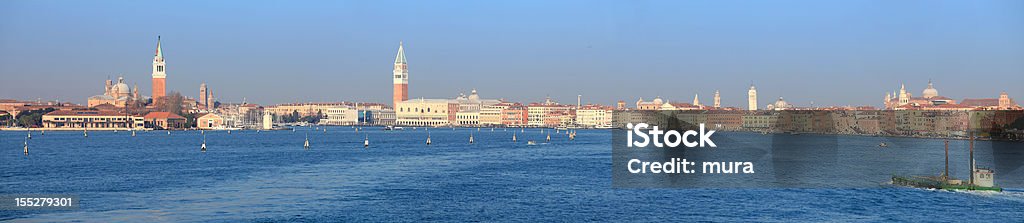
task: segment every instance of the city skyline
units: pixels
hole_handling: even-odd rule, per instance
[[[516,13],[534,10],[540,3],[508,3],[510,8],[492,17],[463,9],[444,8],[443,4],[474,5],[470,2],[444,3],[418,15],[431,22],[418,22],[411,16],[388,20],[360,10],[380,10],[381,5],[346,3],[330,5],[326,9],[344,9],[342,14],[298,4],[282,10],[283,20],[271,23],[256,16],[210,17],[227,5],[193,4],[168,4],[167,9],[199,5],[207,8],[193,12],[203,18],[190,19],[164,12],[154,12],[156,20],[143,22],[154,27],[136,28],[141,22],[121,19],[140,17],[127,9],[145,7],[147,3],[126,4],[115,8],[56,13],[58,18],[42,18],[40,11],[60,12],[76,7],[76,3],[53,5],[25,2],[6,2],[0,26],[9,31],[0,36],[0,72],[7,80],[0,86],[2,98],[60,100],[83,104],[86,97],[103,92],[97,87],[106,77],[123,76],[149,93],[152,87],[148,80],[155,37],[160,35],[167,59],[167,92],[175,91],[197,99],[200,82],[217,86],[218,100],[238,103],[244,98],[253,103],[268,104],[316,101],[351,101],[390,102],[387,85],[396,45],[402,40],[409,55],[409,98],[451,98],[475,88],[485,97],[536,103],[549,96],[567,105],[583,94],[583,102],[610,105],[621,99],[628,102],[658,96],[676,102],[687,102],[697,93],[705,103],[716,90],[721,92],[722,106],[745,108],[749,83],[757,84],[760,107],[780,97],[798,106],[863,105],[881,107],[880,94],[896,89],[901,83],[917,95],[931,79],[944,94],[955,99],[996,97],[1002,90],[1019,98],[1024,92],[1013,84],[1024,82],[1024,45],[1020,15],[983,15],[957,9],[953,3],[918,11],[906,21],[886,23],[892,10],[880,9],[881,18],[860,18],[860,10],[840,10],[838,5],[810,4],[810,8],[853,14],[816,22],[779,17],[761,25],[745,17],[721,27],[705,27],[710,24],[670,18],[655,5],[589,2],[576,9],[566,2],[543,5],[551,8],[536,9],[543,18],[559,18],[554,11],[563,10],[572,15],[615,18],[594,22],[592,18],[575,29],[567,21],[533,28],[540,20],[509,21]],[[817,34],[777,31],[802,27],[826,28],[841,21],[852,22],[854,29],[870,29],[868,22],[894,32],[889,36],[826,29]],[[713,41],[713,36],[694,31],[716,32],[727,39],[743,33],[770,35],[765,40]],[[701,3],[683,3],[717,8],[725,12],[745,11],[761,17],[774,14],[749,8]],[[315,18],[376,18],[361,24],[346,20],[333,20],[306,27],[292,27]],[[954,21],[939,19],[930,22],[951,28],[920,27],[919,22],[951,13],[966,13]],[[267,3],[241,7],[241,12],[272,12],[278,9]],[[805,44],[785,43],[792,37],[814,37],[827,37]],[[299,31],[294,34],[258,35],[254,30]],[[1005,7],[1018,2],[988,2],[971,7]],[[683,25],[680,30],[670,31],[657,29],[659,23]],[[399,17],[419,2],[406,2],[396,9]],[[914,3],[892,3],[893,8],[914,8]],[[724,15],[684,15],[682,16],[724,19]],[[852,49],[874,41],[888,45],[880,46]],[[229,25],[223,31],[200,21]],[[330,29],[355,29],[371,32],[351,33]],[[616,5],[647,13],[630,14]],[[452,25],[452,33],[432,30]],[[62,31],[29,32],[47,27]],[[954,36],[924,38],[928,33]],[[93,27],[110,33],[84,32]],[[974,22],[988,25],[967,29]],[[946,33],[966,29],[975,33]],[[841,38],[839,34],[856,34],[851,38]],[[77,20],[60,20],[64,17],[81,17]],[[218,31],[213,35],[203,35],[203,31]],[[537,36],[546,31],[558,35]],[[899,30],[903,26],[913,26],[912,30]],[[862,7],[883,6],[863,3]],[[498,21],[499,27],[485,23]],[[502,33],[520,36],[501,37]]]

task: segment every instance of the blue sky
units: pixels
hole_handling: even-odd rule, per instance
[[[540,101],[547,95],[565,103],[574,103],[576,94],[584,94],[584,102],[608,104],[658,96],[673,101],[690,101],[697,92],[703,102],[710,102],[714,90],[720,90],[726,106],[745,106],[746,90],[751,82],[757,85],[762,106],[780,96],[797,105],[879,105],[884,93],[897,89],[902,80],[917,96],[931,78],[941,94],[955,99],[993,97],[1004,90],[1021,102],[1024,97],[1024,1],[457,1],[14,1],[0,1],[0,98],[36,99],[84,102],[88,96],[101,94],[105,77],[122,75],[149,95],[151,64],[157,35],[162,36],[168,71],[168,89],[197,98],[199,83],[207,82],[221,101],[235,102],[243,100],[264,104],[313,101],[390,101],[392,63],[400,40],[405,42],[410,70],[410,98],[452,97],[475,88],[485,97],[527,102]]]

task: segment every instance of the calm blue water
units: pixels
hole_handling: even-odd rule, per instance
[[[511,143],[512,130],[431,129],[433,145],[426,146],[424,130],[387,132],[368,127],[356,134],[350,127],[331,127],[326,133],[312,130],[258,132],[252,131],[206,132],[209,151],[200,154],[201,132],[139,132],[135,138],[128,132],[90,132],[87,139],[79,132],[48,132],[30,139],[31,155],[22,155],[23,132],[0,132],[0,194],[35,193],[67,193],[81,196],[81,209],[69,211],[0,211],[0,221],[208,221],[219,222],[242,221],[511,221],[643,221],[682,220],[735,221],[943,221],[1020,222],[1024,217],[1024,190],[1015,189],[1002,193],[946,192],[884,186],[879,178],[877,187],[841,189],[612,189],[610,131],[580,131],[576,141],[568,142],[564,135],[553,135],[553,143],[527,147],[527,138],[543,142],[543,135],[535,128],[519,135],[519,143]],[[941,145],[941,140],[901,139],[908,148],[918,144]],[[731,140],[761,140],[759,134],[732,133]],[[876,138],[843,136],[840,141],[878,142]],[[313,149],[304,152],[301,142],[308,133]],[[372,142],[368,149],[361,147],[365,136]],[[478,143],[467,144],[471,131]],[[836,169],[859,169],[853,166]]]

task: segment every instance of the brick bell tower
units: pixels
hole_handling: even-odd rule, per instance
[[[164,59],[162,53],[160,37],[158,35],[158,42],[153,62],[152,81],[152,97],[155,103],[159,99],[165,96],[165,90],[166,69]]]
[[[393,107],[397,110],[397,103],[403,101],[408,100],[408,71],[406,58],[404,52],[403,44],[400,41],[400,46],[395,60],[393,74]]]

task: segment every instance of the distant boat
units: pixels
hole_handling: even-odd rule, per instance
[[[527,143],[527,145],[536,145],[536,142],[533,140],[529,140]]]
[[[877,146],[882,147],[888,147],[888,145],[884,142],[882,142]]]
[[[168,129],[167,134],[168,135],[172,134],[171,133]]]

